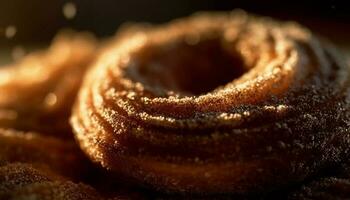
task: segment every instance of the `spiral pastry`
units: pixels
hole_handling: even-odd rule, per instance
[[[58,35],[51,46],[47,51],[32,53],[13,65],[0,68],[0,127],[7,128],[14,128],[18,130],[31,131],[54,135],[61,137],[66,137],[71,135],[71,130],[68,121],[71,112],[71,108],[80,85],[82,78],[87,67],[93,58],[93,54],[96,46],[94,39],[90,35],[65,32]]]
[[[199,14],[164,25],[136,30],[116,41],[102,54],[84,80],[71,120],[76,137],[86,154],[104,167],[132,177],[141,183],[163,191],[186,193],[241,193],[267,191],[301,181],[330,165],[334,165],[343,160],[349,145],[349,133],[348,68],[331,44],[318,38],[308,30],[292,22],[279,22],[272,19],[252,16],[238,11],[230,13],[209,13]]]

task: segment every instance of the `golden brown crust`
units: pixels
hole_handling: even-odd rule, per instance
[[[92,159],[107,168],[134,178],[140,182],[164,191],[192,193],[240,193],[266,191],[303,180],[329,164],[335,164],[342,160],[344,149],[349,147],[348,118],[349,114],[348,89],[348,69],[331,45],[318,39],[309,31],[294,23],[281,23],[270,19],[249,16],[244,13],[234,12],[230,14],[202,14],[161,26],[142,30],[138,30],[119,40],[102,54],[84,81],[71,121],[81,147]],[[227,72],[231,77],[227,84],[219,82],[226,78]],[[235,68],[234,72],[226,67]]]
[[[13,65],[0,68],[0,127],[28,131],[37,131],[41,133],[56,135],[59,137],[65,137],[70,136],[71,130],[68,121],[76,94],[85,71],[94,57],[94,53],[96,46],[94,39],[90,36],[86,34],[79,34],[66,32],[58,35],[53,42],[50,48],[46,51],[32,53]]]

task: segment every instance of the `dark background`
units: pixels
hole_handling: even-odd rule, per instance
[[[296,20],[336,40],[341,40],[350,36],[350,7],[341,1],[300,1],[286,0],[282,1],[268,0],[238,0],[234,1],[196,0],[179,1],[159,0],[150,0],[146,1],[140,0],[73,0],[69,1],[59,0],[0,0],[0,29],[12,24],[17,27],[17,33],[13,41],[9,41],[4,37],[0,36],[0,44],[7,45],[10,43],[46,43],[53,37],[58,30],[64,27],[69,27],[80,30],[89,30],[101,37],[111,35],[115,32],[119,25],[126,21],[147,22],[159,23],[168,21],[175,18],[188,15],[194,12],[202,10],[231,10],[235,8],[241,8],[257,14],[267,15],[283,19]],[[66,20],[62,13],[62,6],[67,2],[73,2],[77,8],[77,16],[72,20]]]

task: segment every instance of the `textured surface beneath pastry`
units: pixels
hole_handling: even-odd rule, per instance
[[[343,165],[336,169],[331,170],[328,175],[324,175],[320,177],[318,177],[313,180],[303,184],[294,191],[289,194],[288,199],[294,200],[309,199],[348,199],[350,194],[350,172],[347,160]]]
[[[80,183],[75,183],[83,174],[87,172],[87,162],[79,150],[74,143],[51,137],[45,137],[35,133],[27,133],[11,130],[0,129],[0,143],[1,147],[0,154],[0,199],[52,199],[63,200],[103,199],[94,189],[87,185]]]
[[[138,190],[125,187],[119,184],[117,188],[115,184],[112,189],[108,191],[104,190],[99,190],[84,182],[73,181],[69,178],[60,175],[53,171],[49,167],[44,164],[40,166],[27,163],[23,163],[15,162],[0,166],[0,199],[13,200],[26,200],[31,199],[46,200],[115,200],[154,199],[150,197],[160,196],[154,192],[145,194]],[[108,186],[104,183],[99,183],[104,186]],[[105,182],[106,178],[102,181]]]
[[[349,134],[348,67],[330,43],[318,39],[308,30],[292,22],[278,22],[268,18],[249,16],[243,12],[200,14],[165,25],[148,28],[135,28],[109,46],[102,54],[85,79],[78,98],[71,121],[81,147],[93,160],[100,163],[105,167],[130,176],[157,189],[174,192],[197,193],[238,193],[266,191],[303,180],[323,168],[339,163],[343,158],[349,144]],[[198,51],[208,44],[225,53],[225,57],[230,56],[233,64],[241,63],[241,65],[230,67],[241,68],[231,74],[233,79],[215,87],[214,82],[208,80],[208,88],[200,88],[189,86],[187,82],[196,84],[196,78],[210,77],[206,72],[197,71],[199,61],[193,61],[181,53],[183,49],[194,59],[210,61],[215,69],[207,73],[222,73],[221,65],[229,62],[216,64],[208,58],[212,55],[210,50],[202,56],[191,51]],[[212,74],[221,78],[222,74]],[[223,55],[218,55],[217,59],[221,59]],[[170,74],[181,74],[174,77]]]
[[[0,165],[5,165],[9,163],[29,163],[35,166],[49,168],[54,171],[63,176],[69,177],[72,179],[79,179],[83,174],[87,172],[89,165],[88,161],[80,150],[73,141],[67,141],[51,137],[44,137],[37,133],[16,131],[11,129],[0,129],[0,143],[1,147],[0,152]],[[76,173],[78,170],[80,173]]]
[[[6,199],[17,200],[24,199],[42,199],[65,200],[101,200],[102,198],[93,188],[81,183],[74,183],[55,174],[44,168],[39,168],[30,164],[18,163],[12,163],[0,167],[0,199]]]
[[[71,129],[67,120],[71,112],[71,108],[75,98],[85,71],[92,60],[96,45],[94,39],[89,35],[82,33],[73,33],[65,32],[57,35],[52,44],[46,51],[36,52],[30,54],[21,60],[9,66],[0,67],[0,127],[5,128],[12,128],[25,131],[36,131],[47,134],[56,135],[59,137],[69,137],[71,134]]]
[[[350,184],[350,183],[349,179],[345,179],[341,178],[332,177],[330,178],[326,178],[316,181],[313,182],[306,186],[302,187],[303,188],[299,191],[290,195],[289,199],[293,199],[297,200],[304,199],[344,199],[344,200],[349,198]]]

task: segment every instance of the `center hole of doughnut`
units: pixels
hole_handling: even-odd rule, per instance
[[[184,40],[174,42],[160,46],[147,46],[137,55],[133,66],[129,75],[138,81],[153,87],[174,91],[186,95],[198,95],[207,93],[238,78],[247,71],[240,56],[234,51],[229,47],[225,47],[220,38],[208,39],[200,41],[195,44],[190,44]]]

